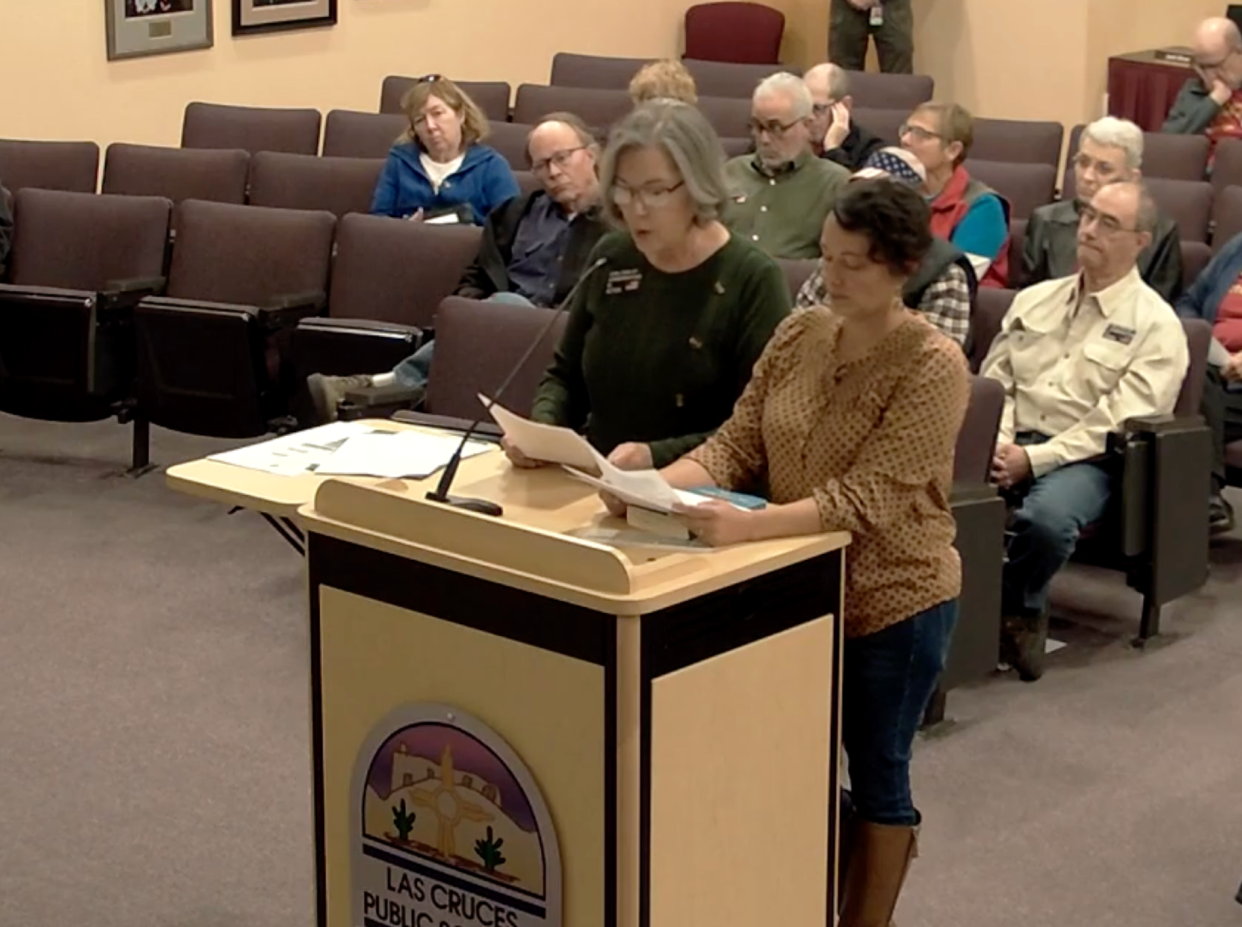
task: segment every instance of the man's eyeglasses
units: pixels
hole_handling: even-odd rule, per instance
[[[825,103],[815,103],[812,108],[814,116],[821,117],[831,112],[835,104],[832,100]]]
[[[684,180],[665,188],[643,188],[635,189],[619,184],[614,184],[611,191],[612,200],[618,206],[622,207],[634,204],[642,204],[644,208],[654,210],[664,208],[670,201],[673,193],[684,185]]]
[[[1099,229],[1109,235],[1125,232],[1138,233],[1138,228],[1125,228],[1116,217],[1101,213],[1091,205],[1085,203],[1080,210],[1080,223],[1086,225],[1095,222]]]
[[[791,129],[800,123],[802,119],[796,119],[786,124],[775,121],[761,122],[751,119],[748,123],[749,132],[756,137],[765,132],[773,138],[781,138]]]
[[[919,140],[924,141],[944,138],[941,134],[922,127],[921,126],[904,123],[899,127],[898,134],[899,139],[903,138],[908,134]]]
[[[564,168],[575,153],[584,150],[585,146],[579,146],[558,151],[547,158],[532,162],[531,167],[532,172],[537,175],[546,174],[553,165],[559,168]]]

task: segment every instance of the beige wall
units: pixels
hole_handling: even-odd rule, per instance
[[[375,110],[384,75],[444,72],[463,79],[508,79],[511,83],[547,81],[552,53],[563,49],[603,54],[664,56],[677,52],[685,3],[678,0],[631,0],[594,3],[563,0],[339,0],[339,24],[332,28],[232,39],[228,0],[215,0],[215,48],[208,50],[108,63],[105,52],[103,0],[0,0],[0,35],[5,39],[0,71],[0,137],[79,138],[177,145],[183,106],[192,99],[233,103]]]
[[[0,0],[0,34],[6,41],[0,63],[0,137],[83,138],[177,144],[183,104],[192,99],[249,104],[375,109],[383,75],[443,71],[462,78],[546,82],[552,53],[563,50],[634,56],[678,53],[682,14],[690,0],[628,0],[622,3],[561,0],[340,0],[340,22],[335,28],[234,39],[229,34],[229,0],[215,0],[216,47],[211,50],[112,63],[105,60],[103,3],[98,0]],[[916,68],[937,78],[937,97],[957,100],[983,116],[1060,120],[1069,125],[1100,114],[1105,86],[1107,57],[1118,52],[1185,42],[1197,20],[1220,10],[1220,0],[916,0]],[[829,0],[767,0],[787,14],[783,59],[805,67],[826,57]]]

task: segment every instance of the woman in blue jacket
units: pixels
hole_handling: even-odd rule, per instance
[[[406,94],[401,104],[410,121],[410,128],[391,149],[376,188],[371,208],[371,214],[418,220],[459,209],[463,220],[481,225],[493,209],[520,192],[508,163],[496,151],[480,142],[488,133],[488,121],[476,104],[451,81],[437,74],[420,79]]]

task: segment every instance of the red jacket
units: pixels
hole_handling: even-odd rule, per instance
[[[951,240],[954,231],[974,203],[983,195],[992,194],[1000,200],[1008,227],[1011,211],[1009,203],[995,191],[984,184],[971,178],[965,168],[959,165],[954,171],[944,189],[930,204],[932,213],[931,228],[933,235]],[[1008,285],[1009,275],[1008,265],[1010,238],[1008,231],[999,252],[980,281],[981,286],[1003,288]]]

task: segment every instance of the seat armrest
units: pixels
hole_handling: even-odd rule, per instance
[[[268,329],[275,329],[295,325],[303,318],[321,315],[326,305],[326,294],[322,291],[310,291],[302,293],[284,294],[274,297],[267,305],[259,307],[260,316]]]
[[[121,312],[128,312],[144,298],[162,294],[167,284],[166,277],[154,277],[150,278],[131,278],[107,282],[98,295],[97,306],[100,313]]]
[[[423,341],[425,330],[407,324],[366,319],[345,319],[318,316],[302,319],[297,327],[304,330],[314,330],[319,332],[362,333],[390,334],[403,336],[412,334],[417,341]]]

